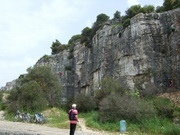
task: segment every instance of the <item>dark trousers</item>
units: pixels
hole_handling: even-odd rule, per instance
[[[76,128],[76,124],[70,124],[70,135],[74,135],[74,133]]]

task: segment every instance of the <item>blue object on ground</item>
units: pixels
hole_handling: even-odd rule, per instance
[[[125,120],[121,120],[120,123],[120,132],[126,132],[126,121]]]

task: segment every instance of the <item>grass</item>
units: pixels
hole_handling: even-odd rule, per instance
[[[176,125],[173,124],[171,120],[165,118],[155,117],[154,118],[148,119],[138,122],[132,122],[126,121],[127,123],[127,132],[132,135],[179,135],[180,133],[180,126]],[[92,111],[94,112],[84,113],[80,114],[80,117],[84,117],[85,118],[87,122],[86,125],[89,127],[112,132],[120,132],[120,123],[118,122],[110,122],[102,123],[97,121],[98,112]]]
[[[91,112],[78,114],[80,115],[78,116],[86,119],[86,126],[90,127],[91,128],[99,129],[100,130],[104,130],[112,132],[116,132],[119,131],[119,124],[118,122],[110,123],[102,123],[97,120],[98,112],[94,111]]]
[[[145,133],[149,135],[179,135],[180,133],[180,129],[178,125],[174,125],[169,119],[163,118],[155,117],[153,118],[152,118],[148,120],[144,120],[140,122],[136,123],[129,123],[128,128],[131,132],[134,132]]]
[[[46,125],[51,127],[55,127],[63,129],[68,129],[69,127],[69,122],[67,112],[66,112],[63,110],[55,108],[53,108],[48,110],[47,110],[43,112],[44,115],[47,119],[47,123]]]
[[[51,127],[55,127],[63,129],[69,129],[69,122],[67,114],[68,113],[63,110],[56,108],[52,108],[47,110],[46,110],[42,112],[44,116],[47,120],[45,124],[47,126]],[[14,121],[13,120],[15,116],[13,113],[7,113],[6,111],[5,115],[5,119],[10,121]],[[32,112],[31,114],[33,114]]]

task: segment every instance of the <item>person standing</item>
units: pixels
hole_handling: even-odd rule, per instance
[[[75,129],[76,131],[76,127],[78,120],[78,112],[76,108],[76,104],[73,104],[72,107],[73,108],[68,111],[68,115],[70,122],[70,135],[74,135]]]

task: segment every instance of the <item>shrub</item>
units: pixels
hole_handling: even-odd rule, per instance
[[[14,90],[15,91],[10,92],[10,95],[8,99],[9,99],[10,103],[8,107],[9,112],[14,112],[18,110],[16,109],[27,111],[33,111],[42,110],[46,108],[48,103],[41,89],[41,88],[38,83],[34,81],[29,81],[31,82],[26,83],[19,88]]]
[[[120,84],[119,81],[114,79],[110,77],[108,77],[103,79],[102,80],[100,83],[101,88],[100,90],[96,90],[95,93],[95,98],[98,105],[100,101],[101,102],[103,98],[107,97],[109,95],[113,92],[115,92],[121,95],[123,95],[128,88],[124,85],[126,84],[123,84],[122,80]]]
[[[70,40],[69,39],[68,44],[73,44],[78,40],[82,38],[82,35],[78,34],[73,36],[72,36]]]
[[[140,121],[141,119],[148,118],[152,115],[156,114],[155,113],[153,106],[150,104],[141,99],[133,97],[126,95],[119,95],[116,93],[112,93],[112,94],[103,99],[101,103],[100,104],[100,114],[98,119],[102,122],[113,121],[118,121],[122,119],[129,120],[134,121],[132,120]]]
[[[26,71],[28,71],[28,74],[27,74],[19,80],[19,86],[15,88],[16,89],[10,91],[10,93],[7,103],[8,101],[8,110],[11,112],[17,110],[17,109],[22,110],[37,110],[35,109],[41,110],[47,107],[57,107],[60,105],[61,99],[61,91],[62,89],[60,83],[59,85],[58,76],[49,68],[51,67],[41,66],[39,67],[30,68]]]
[[[121,17],[120,13],[121,15],[120,11],[116,11],[114,14],[113,20],[114,19],[120,19]]]
[[[94,110],[96,107],[96,103],[93,97],[88,95],[82,94],[84,93],[79,93],[75,98],[75,102],[77,105],[78,110],[81,112],[86,112]]]
[[[123,28],[125,28],[130,25],[130,19],[128,18],[124,20],[122,26],[123,24]]]
[[[6,92],[0,91],[0,110],[4,110],[6,107],[6,103],[5,105],[8,95]]]
[[[45,55],[41,58],[48,59],[49,59],[49,56],[47,55]]]
[[[52,50],[51,54],[57,54],[58,53],[58,49],[60,45],[62,45],[59,40],[56,39],[55,42],[53,42],[51,47],[50,47]]]
[[[173,117],[173,113],[174,111],[173,106],[169,99],[165,98],[155,98],[153,101],[154,105],[158,112],[158,115],[163,117],[172,118]]]

